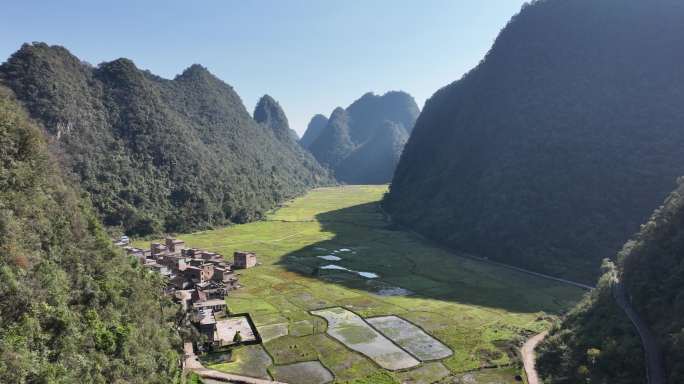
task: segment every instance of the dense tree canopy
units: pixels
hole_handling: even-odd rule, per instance
[[[386,204],[396,220],[426,235],[459,249],[528,268],[591,282],[598,276],[600,260],[613,256],[650,213],[653,203],[662,200],[674,185],[675,178],[684,172],[684,92],[684,3],[676,0],[541,0],[525,6],[502,31],[484,60],[462,79],[438,91],[429,99],[401,156]]]
[[[81,186],[89,193],[95,207],[107,226],[120,226],[126,233],[142,235],[163,231],[183,231],[220,224],[253,220],[278,203],[316,185],[330,182],[328,175],[310,155],[297,145],[283,145],[272,130],[263,129],[251,118],[235,91],[199,65],[193,65],[171,81],[136,68],[130,60],[120,59],[93,67],[80,61],[63,48],[36,43],[25,45],[0,67],[0,81],[12,89],[34,118],[42,123],[52,137],[55,151],[61,153],[61,162],[77,176]]]
[[[178,308],[160,299],[162,286],[157,276],[148,272],[117,250],[113,249],[87,199],[82,199],[71,180],[60,172],[50,154],[41,129],[30,121],[26,113],[6,88],[0,87],[0,231],[0,373],[2,383],[171,383],[179,377],[179,356],[180,340],[171,327]]]
[[[346,183],[361,184],[380,184],[389,182],[391,178],[409,134],[412,130],[419,111],[414,99],[406,92],[389,92],[381,96],[368,92],[345,109],[338,108],[333,111],[325,127],[321,129],[322,119],[313,119],[303,138],[312,141],[306,146],[320,162],[333,170],[337,179]]]
[[[649,325],[662,347],[668,375],[668,382],[677,383],[684,381],[684,184],[684,180],[680,180],[680,185],[666,200],[663,206],[656,210],[649,221],[641,227],[641,231],[625,246],[618,256],[622,280],[633,304],[636,309]]]
[[[611,289],[611,270],[606,270],[606,274],[600,279],[596,289],[586,295],[582,301],[565,317],[562,323],[555,326],[542,344],[537,349],[538,358],[537,367],[545,383],[550,384],[600,383],[613,384],[644,384],[646,375],[643,354],[639,337],[629,320],[614,300]],[[607,268],[614,268],[611,263]]]

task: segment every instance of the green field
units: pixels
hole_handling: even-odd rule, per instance
[[[231,312],[250,312],[258,326],[281,324],[270,331],[288,329],[289,335],[270,340],[263,345],[276,366],[318,359],[335,377],[336,382],[372,383],[417,382],[432,382],[443,379],[447,382],[512,383],[519,369],[512,365],[511,346],[522,335],[541,331],[548,327],[550,317],[570,307],[583,293],[579,289],[464,258],[429,243],[410,233],[397,230],[386,221],[378,205],[386,186],[346,186],[318,189],[285,205],[269,215],[264,221],[179,236],[190,246],[216,251],[229,257],[235,249],[256,251],[260,263],[257,267],[239,272],[242,288],[229,294],[227,302]],[[397,315],[419,326],[453,350],[453,355],[437,362],[424,363],[407,371],[388,372],[364,356],[347,348],[326,334],[326,322],[308,311],[340,305],[364,317]],[[236,364],[226,364],[215,367],[240,373],[240,367],[254,367],[246,361],[252,354],[238,350],[233,354],[243,360]],[[369,279],[352,272],[319,268],[333,263],[351,270],[377,273],[379,278]],[[334,253],[343,260],[329,261],[318,258],[344,248],[352,251]],[[380,296],[377,292],[403,292],[397,288],[410,291],[408,296]]]

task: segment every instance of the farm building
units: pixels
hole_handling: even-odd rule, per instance
[[[256,266],[257,262],[256,253],[250,252],[236,251],[238,252],[234,252],[234,257],[233,268],[238,268],[243,269],[250,268]]]

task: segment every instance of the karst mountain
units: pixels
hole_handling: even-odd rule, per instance
[[[655,202],[661,201],[672,189],[676,178],[684,173],[684,92],[684,22],[684,5],[672,0],[649,2],[633,0],[547,0],[530,3],[506,25],[481,63],[457,81],[442,88],[427,101],[401,157],[385,205],[395,220],[429,237],[463,251],[537,271],[591,283],[598,276],[601,259],[612,257],[648,217]]]
[[[309,188],[331,182],[327,172],[300,146],[292,145],[286,119],[275,102],[269,98],[262,99],[256,116],[262,124],[258,123],[249,115],[236,91],[200,65],[193,65],[170,81],[138,68],[129,59],[120,59],[93,66],[83,62],[62,47],[35,43],[25,45],[0,67],[0,82],[13,90],[32,118],[42,124],[63,167],[76,176],[79,184],[88,194],[105,225],[120,228],[129,234],[143,235],[152,233],[180,231],[257,219],[276,204],[303,192]]]
[[[286,142],[297,142],[299,139],[297,133],[289,127],[289,123],[284,111],[278,102],[269,95],[264,95],[258,102],[253,113],[253,117],[256,122],[262,124],[272,130],[274,135],[281,141]]]
[[[340,182],[355,184],[382,184],[390,181],[393,173],[406,141],[412,130],[420,110],[413,97],[404,92],[394,91],[380,96],[368,92],[345,109],[337,107],[327,120],[319,115],[313,118],[301,142],[315,157],[322,164],[330,168]]]

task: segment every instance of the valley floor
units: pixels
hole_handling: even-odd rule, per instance
[[[227,372],[299,383],[328,381],[331,376],[337,383],[514,383],[521,369],[514,361],[518,343],[522,338],[548,329],[553,316],[570,308],[583,294],[581,289],[453,254],[427,243],[411,233],[398,230],[386,222],[378,204],[387,187],[383,186],[345,186],[317,189],[271,213],[264,221],[179,236],[190,246],[230,255],[237,249],[257,252],[260,266],[239,272],[242,289],[231,292],[226,299],[230,312],[250,312],[265,341],[263,345],[241,347],[235,350],[230,362],[205,366]],[[341,306],[367,321],[372,317],[394,315],[406,321],[409,332],[411,323],[424,330],[424,340],[436,339],[453,352],[440,355],[441,359],[420,362],[395,371],[384,369],[375,361],[329,334],[327,321],[311,311]],[[369,332],[364,324],[343,329],[344,339],[354,343],[365,343],[364,335],[375,338],[372,325]],[[400,347],[391,334],[384,334]]]

